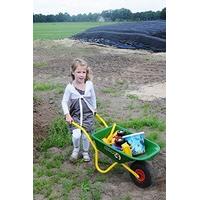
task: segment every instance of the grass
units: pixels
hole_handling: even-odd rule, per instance
[[[132,198],[128,196],[126,196],[121,200],[131,200]]]
[[[138,100],[139,99],[137,95],[133,95],[129,94],[131,95],[127,95],[128,98],[132,100]]]
[[[155,117],[149,116],[151,117],[137,118],[128,120],[130,121],[121,122],[117,123],[121,126],[127,128],[135,128],[137,130],[141,129],[145,127],[150,127],[148,128],[156,129],[160,131],[164,131],[165,129],[165,125],[164,121],[161,120]]]
[[[106,183],[110,176],[98,173],[95,169],[95,167],[84,167],[82,161],[76,162],[78,163],[71,168],[66,168],[65,164],[66,156],[65,154],[69,151],[71,154],[71,134],[69,134],[67,129],[65,120],[61,117],[59,117],[54,120],[49,128],[48,133],[48,137],[41,143],[40,148],[40,156],[37,162],[33,168],[34,174],[33,189],[34,195],[41,195],[45,198],[50,199],[70,199],[74,192],[77,192],[76,197],[82,200],[92,199],[99,200],[102,198],[101,195],[103,190],[102,185],[105,181]],[[114,120],[120,125],[125,128],[143,129],[147,128],[150,130],[146,136],[146,137],[160,145],[161,148],[165,146],[165,144],[161,137],[161,133],[165,130],[165,125],[164,121],[162,121],[155,117],[145,117],[143,118],[131,119],[127,121],[120,121]],[[102,155],[100,162],[103,169],[110,163],[108,156]],[[55,147],[62,149],[56,153],[52,153],[48,148]],[[124,194],[118,198],[127,200],[131,198]],[[68,149],[65,148],[68,146]]]
[[[120,95],[119,91],[115,88],[108,87],[104,88],[100,91],[105,94],[109,94],[111,96],[115,97]]]
[[[60,168],[61,164],[62,164],[62,160],[57,160],[59,159],[55,160],[48,160],[45,164],[46,168],[49,169],[56,168]]]
[[[131,104],[128,104],[125,108],[129,110],[133,110],[138,108],[138,106],[133,104],[134,103],[129,103]]]
[[[33,23],[33,38],[34,40],[38,39],[43,40],[52,40],[63,39],[71,36],[78,33],[85,31],[85,30],[93,27],[100,26],[104,25],[111,24],[111,22],[57,22],[55,23]]]
[[[68,200],[68,196],[69,192],[75,188],[77,184],[75,180],[71,179],[65,179],[62,184],[63,188],[63,194],[66,200],[67,198]]]
[[[158,144],[161,148],[165,147],[165,142],[162,140],[160,132],[156,131],[152,131],[154,132],[149,132],[148,135],[145,136],[150,140],[153,141]]]
[[[39,68],[46,67],[48,65],[47,62],[41,62],[37,63],[33,63],[33,67],[38,67]]]
[[[117,92],[116,91],[114,88],[110,88],[108,87],[101,90],[103,93],[109,94],[113,94]]]
[[[92,194],[92,199],[97,200],[101,200],[102,187],[103,186],[97,183],[95,183],[92,185],[91,186],[90,190]]]
[[[46,151],[48,149],[52,147],[58,147],[62,148],[66,145],[70,145],[71,143],[71,134],[68,133],[68,131],[65,120],[61,117],[58,117],[58,118],[54,120],[49,128],[48,135],[48,137],[40,144],[40,148],[42,151]],[[154,142],[162,143],[159,138],[158,135],[165,130],[165,122],[155,117],[148,117],[131,119],[127,121],[119,121],[116,123],[125,128],[131,128],[137,130],[144,130],[144,128],[149,128],[151,131],[148,136],[150,140],[156,141]],[[53,163],[58,165],[61,163],[55,159]],[[99,129],[100,127],[98,123],[96,129]],[[111,122],[107,124],[112,124],[112,122]],[[48,154],[45,156],[49,156]],[[51,165],[51,163],[48,164]]]
[[[48,133],[48,137],[40,144],[40,148],[42,151],[46,151],[48,149],[52,147],[63,147],[67,144],[71,144],[71,135],[68,131],[67,127],[66,122],[62,117],[59,117],[54,120],[49,128]]]
[[[39,193],[39,194],[43,193],[45,197],[47,197],[51,194],[52,190],[52,182],[47,179],[34,179],[33,184],[33,192],[35,193]]]
[[[108,106],[112,103],[111,102],[110,100],[104,100],[104,102],[102,102],[97,96],[97,100],[96,104],[97,102],[97,107],[100,112],[101,109],[101,111],[106,109],[108,107],[110,107]]]
[[[56,93],[61,94],[62,94],[64,90],[64,86],[60,84],[46,83],[33,83],[33,90],[36,91],[50,91],[54,90]]]

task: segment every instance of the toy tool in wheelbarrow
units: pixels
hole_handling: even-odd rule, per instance
[[[74,122],[71,124],[80,129],[86,136],[90,142],[94,149],[95,153],[95,166],[97,170],[101,173],[106,173],[110,171],[114,167],[118,164],[120,164],[127,170],[128,170],[133,181],[138,187],[145,188],[152,184],[152,178],[150,166],[146,161],[152,159],[155,155],[159,153],[160,147],[155,143],[145,138],[144,137],[144,141],[145,151],[138,155],[134,155],[130,149],[132,148],[128,141],[127,141],[123,147],[116,148],[112,144],[114,140],[118,142],[117,144],[118,146],[120,141],[116,133],[119,131],[119,137],[124,138],[132,134],[130,131],[122,127],[121,127],[114,123],[111,127],[107,125],[103,118],[101,118],[97,113],[96,116],[97,120],[101,122],[104,126],[106,127],[94,133],[90,136],[84,128],[78,124]],[[99,150],[110,158],[115,162],[106,169],[101,169],[98,164],[99,158]],[[126,134],[125,136],[121,136],[122,132]]]

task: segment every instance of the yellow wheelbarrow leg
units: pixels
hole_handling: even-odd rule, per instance
[[[93,147],[95,151],[95,166],[97,170],[101,173],[106,173],[110,171],[114,166],[118,164],[117,162],[116,162],[111,165],[106,169],[104,170],[99,167],[98,162],[99,158],[98,154],[99,152],[97,148],[96,149],[96,144],[93,142],[91,138],[87,132],[83,127],[78,124],[74,122],[72,122],[72,126],[73,125],[77,128],[81,130],[82,130],[82,131],[90,142]]]
[[[122,166],[126,169],[138,179],[139,179],[139,175],[131,169],[128,165],[121,163]]]
[[[105,173],[109,172],[112,168],[118,164],[117,162],[114,163],[107,168],[108,169],[103,170],[99,167],[98,160],[99,160],[98,157],[98,149],[97,152],[95,150],[95,166],[97,170],[101,173]]]

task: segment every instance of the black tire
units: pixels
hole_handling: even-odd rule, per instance
[[[140,176],[138,180],[134,175],[130,173],[130,175],[132,179],[135,184],[136,185],[141,188],[145,188],[150,186],[152,183],[152,178],[153,178],[152,173],[152,171],[153,173],[152,168],[150,164],[144,161],[137,161],[133,162],[130,166],[130,168]]]

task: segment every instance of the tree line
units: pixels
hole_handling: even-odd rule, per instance
[[[87,22],[106,21],[111,21],[115,22],[120,21],[137,21],[156,20],[161,19],[166,20],[166,8],[164,8],[160,11],[149,11],[132,13],[129,9],[121,8],[122,9],[110,10],[103,11],[100,13],[94,13],[73,15],[71,16],[67,13],[60,13],[55,15],[51,14],[49,15],[37,14],[33,14],[33,21],[34,23],[39,22]]]

